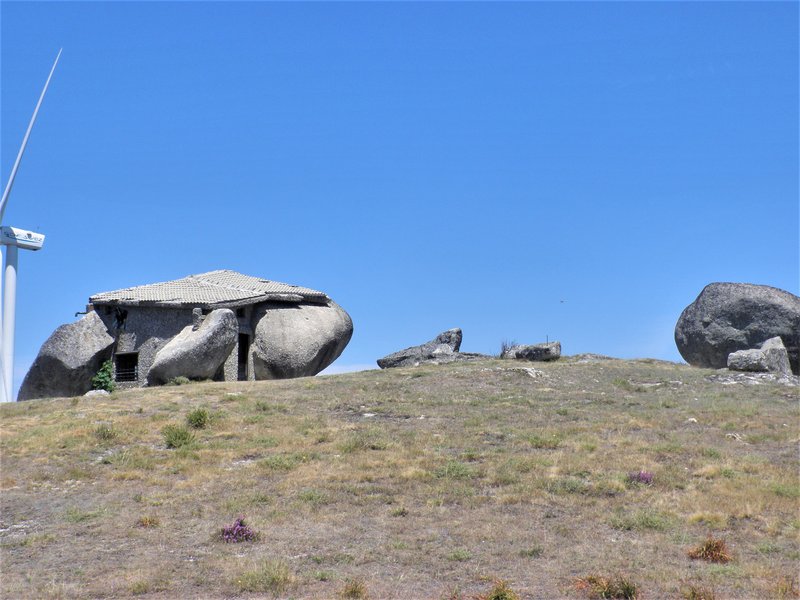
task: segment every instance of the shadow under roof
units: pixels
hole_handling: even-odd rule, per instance
[[[91,296],[89,300],[91,304],[140,305],[173,307],[187,305],[204,307],[217,306],[241,306],[268,301],[273,301],[294,303],[305,302],[324,303],[328,301],[327,295],[322,292],[304,287],[287,284],[241,274],[230,270],[218,270],[190,276],[172,281],[150,284],[101,293]]]

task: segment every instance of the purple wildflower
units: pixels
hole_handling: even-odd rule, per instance
[[[222,527],[222,538],[225,543],[236,543],[246,541],[252,541],[256,539],[257,533],[244,523],[244,517],[238,517],[231,526]]]
[[[654,477],[653,473],[644,470],[640,470],[642,471],[629,473],[627,477],[628,481],[635,484],[637,483],[646,485],[650,485],[653,483]]]

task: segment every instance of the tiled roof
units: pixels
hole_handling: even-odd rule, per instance
[[[113,304],[134,305],[143,304],[159,306],[192,305],[197,306],[226,305],[243,305],[272,300],[297,303],[302,301],[325,302],[329,299],[324,293],[311,289],[244,275],[230,270],[217,270],[172,281],[145,285],[97,294],[88,299],[93,304]]]

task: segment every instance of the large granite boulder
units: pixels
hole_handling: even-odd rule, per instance
[[[18,400],[51,397],[65,397],[82,395],[93,388],[91,381],[105,361],[110,358],[115,339],[108,332],[104,324],[96,312],[92,311],[76,322],[59,326],[45,342],[25,378],[19,391]]]
[[[741,350],[730,354],[727,361],[727,365],[730,370],[758,372],[769,372],[784,376],[792,375],[787,351],[779,336],[768,340],[758,349]]]
[[[696,300],[683,311],[675,327],[675,340],[682,357],[691,365],[713,368],[723,368],[727,366],[728,356],[735,351],[759,348],[766,340],[779,336],[787,350],[792,370],[797,375],[800,371],[800,298],[786,291],[767,286],[737,283],[712,283],[704,288]]]
[[[515,345],[505,349],[501,354],[501,359],[513,359],[535,361],[548,361],[558,359],[561,355],[561,345],[558,341],[531,345]]]
[[[459,359],[459,352],[462,339],[462,330],[458,327],[441,333],[431,341],[396,352],[379,359],[377,363],[380,368],[388,368],[414,366],[426,363],[434,363],[451,362]]]
[[[231,309],[217,309],[210,312],[201,323],[186,327],[157,352],[147,375],[147,385],[165,384],[175,377],[181,376],[193,379],[212,379],[236,345],[239,328],[236,316]]]
[[[256,379],[281,379],[316,375],[340,356],[352,337],[353,323],[346,311],[332,301],[325,304],[306,304],[288,305],[284,303],[268,303],[259,308],[259,314],[253,318],[256,323],[252,351],[254,375]]]

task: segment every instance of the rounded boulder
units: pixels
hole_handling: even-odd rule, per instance
[[[188,326],[159,350],[147,375],[148,385],[163,384],[176,377],[182,376],[191,379],[211,379],[228,357],[236,344],[238,333],[238,320],[231,309],[216,309],[209,313],[198,327]]]
[[[769,286],[739,283],[712,283],[705,287],[695,301],[684,309],[675,327],[675,342],[682,357],[691,365],[710,368],[723,368],[727,366],[729,354],[737,351],[759,348],[766,341],[774,337],[780,337],[788,353],[792,370],[796,375],[800,367],[798,360],[800,352],[800,298],[786,291]]]
[[[76,322],[62,325],[55,330],[42,346],[34,362],[24,379],[18,395],[19,400],[50,397],[65,397],[82,395],[92,389],[92,380],[104,362],[111,356],[114,339],[108,332],[104,324],[96,312],[92,311]]]
[[[254,319],[256,323],[253,347],[253,366],[256,379],[281,379],[316,375],[338,358],[352,337],[353,323],[346,311],[331,300],[326,304],[306,304],[288,305],[284,303],[269,303],[262,306]]]

